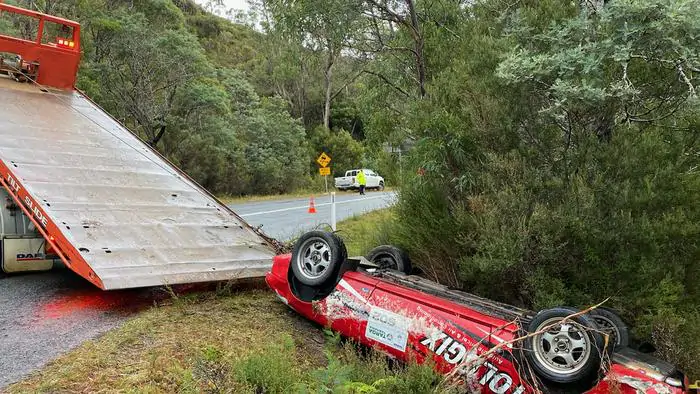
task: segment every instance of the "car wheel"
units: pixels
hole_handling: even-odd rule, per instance
[[[603,333],[609,335],[610,341],[614,348],[623,347],[627,347],[629,344],[629,332],[627,327],[623,320],[613,311],[607,308],[598,308],[591,311],[590,314],[593,319]]]
[[[407,274],[410,274],[412,270],[410,259],[407,253],[403,250],[397,247],[389,245],[381,245],[373,249],[367,254],[366,259],[376,264],[383,269],[391,269],[403,272]]]
[[[312,231],[302,235],[296,242],[292,252],[292,258],[291,262],[293,275],[303,284],[309,286],[318,286],[326,284],[329,280],[334,280],[342,264],[347,258],[347,251],[343,241],[334,234],[321,231]]]
[[[380,182],[378,188],[379,191],[383,191],[385,188],[384,182]]]
[[[525,340],[523,346],[525,356],[535,372],[543,379],[556,383],[566,383],[579,382],[593,377],[600,367],[601,363],[601,350],[604,346],[603,337],[598,331],[597,325],[591,318],[584,315],[565,319],[578,311],[574,309],[564,308],[554,308],[541,311],[532,320],[528,328],[528,332],[537,334]]]

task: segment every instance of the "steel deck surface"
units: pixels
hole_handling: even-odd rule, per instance
[[[75,248],[100,279],[105,289],[116,289],[256,277],[261,277],[269,270],[274,252],[273,247],[238,216],[232,213],[89,100],[78,92],[67,93],[45,92],[31,86],[0,78],[0,158]]]

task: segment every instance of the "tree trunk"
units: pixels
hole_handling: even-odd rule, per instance
[[[329,48],[329,52],[327,61],[326,66],[324,71],[325,83],[325,103],[323,117],[323,123],[326,128],[330,130],[330,111],[332,96],[332,69],[334,62],[334,56],[332,48]]]
[[[156,148],[158,143],[162,138],[164,135],[166,130],[166,126],[162,125],[159,130],[158,132],[150,142],[149,145],[154,148]]]
[[[425,82],[426,78],[426,69],[424,51],[424,40],[420,28],[420,26],[415,6],[414,0],[406,0],[407,6],[409,10],[411,21],[411,25],[413,32],[415,54],[420,94],[421,99],[426,96]]]

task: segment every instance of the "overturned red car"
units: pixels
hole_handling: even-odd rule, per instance
[[[628,347],[627,327],[612,311],[598,309],[585,313],[569,308],[553,308],[536,313],[447,288],[434,282],[412,275],[409,258],[396,247],[379,246],[365,258],[349,258],[342,240],[334,234],[314,230],[303,235],[297,242],[292,253],[276,257],[265,280],[284,303],[305,317],[360,343],[377,349],[401,361],[433,362],[438,371],[456,378],[469,392],[518,394],[539,392],[636,393],[692,393],[687,378],[670,364]]]

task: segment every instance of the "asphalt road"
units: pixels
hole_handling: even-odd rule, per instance
[[[98,289],[60,265],[52,271],[38,274],[30,274],[0,278],[0,389],[45,365],[50,360],[90,339],[118,326],[139,310],[148,307],[157,299],[164,296],[161,290],[147,289],[105,292]],[[262,225],[267,234],[281,240],[286,240],[304,231],[330,221],[330,196],[322,196],[315,199],[317,214],[308,214],[308,198],[277,201],[266,201],[232,205],[234,210],[255,226]],[[337,216],[338,220],[391,205],[396,196],[390,192],[369,192],[364,196],[348,193],[338,193],[337,198]]]
[[[240,215],[250,224],[254,226],[262,226],[262,231],[274,238],[285,241],[293,238],[304,232],[330,223],[331,217],[331,196],[325,195],[314,198],[317,214],[308,213],[310,198],[303,198],[280,201],[266,201],[229,205],[233,210]],[[336,194],[336,216],[338,221],[374,210],[388,207],[394,203],[396,196],[394,192],[385,192],[367,191],[365,196],[361,196],[357,193],[343,192]]]

